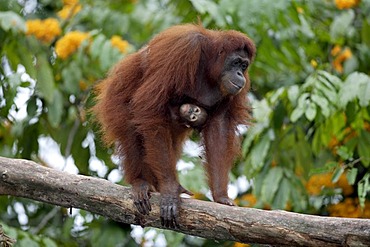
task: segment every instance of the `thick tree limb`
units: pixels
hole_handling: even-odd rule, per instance
[[[180,228],[175,231],[211,239],[229,240],[247,243],[253,243],[270,244],[276,246],[370,246],[370,220],[312,216],[282,211],[269,211],[247,208],[233,207],[191,199],[183,199],[180,215]],[[68,208],[72,207],[79,208],[108,217],[116,221],[131,224],[142,224],[153,227],[162,228],[159,219],[159,194],[154,194],[151,199],[152,211],[149,216],[140,216],[133,206],[129,188],[114,184],[106,180],[85,176],[68,174],[68,173],[46,168],[31,161],[5,158],[0,157],[0,195],[9,195],[27,198]]]

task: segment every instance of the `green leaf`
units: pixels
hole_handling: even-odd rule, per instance
[[[307,105],[309,102],[308,97],[309,99],[310,95],[309,93],[304,93],[299,97],[298,102],[298,106],[300,106],[305,109],[306,109]]]
[[[348,102],[352,101],[357,97],[361,106],[364,107],[368,106],[370,101],[370,77],[363,73],[355,72],[351,74],[350,74],[345,81],[339,93],[340,103],[339,101],[340,106],[344,108],[348,103]]]
[[[358,138],[358,153],[361,159],[362,164],[366,167],[369,167],[370,163],[370,133],[366,131],[362,130],[361,133],[361,134]]]
[[[269,133],[265,133],[262,137],[253,148],[250,153],[251,165],[253,169],[254,170],[258,171],[263,166],[264,162],[264,160],[268,152],[270,145],[270,140]]]
[[[330,102],[335,105],[337,105],[338,98],[336,90],[330,89],[322,83],[317,83],[315,86],[315,88],[325,96],[328,100]]]
[[[345,129],[346,122],[346,118],[342,112],[341,111],[337,112],[333,115],[330,118],[326,127],[329,134],[327,139],[331,139],[333,137],[329,135],[334,135],[336,136],[343,132],[344,127]]]
[[[273,129],[278,130],[282,127],[285,121],[287,114],[286,110],[281,100],[277,104],[273,113],[273,117],[271,121],[271,125],[273,126]]]
[[[285,209],[289,200],[290,194],[290,193],[292,186],[288,179],[284,177],[283,177],[281,181],[280,185],[277,192],[272,205],[272,209]]]
[[[51,69],[51,67],[47,59],[45,54],[42,54],[37,56],[37,79],[36,88],[40,96],[46,99],[47,102],[51,103],[53,100],[55,85],[53,73]]]
[[[206,182],[207,180],[203,169],[202,166],[198,165],[193,165],[195,166],[191,169],[184,171],[179,172],[179,178],[180,184],[181,184],[187,189],[194,192],[201,192],[203,189],[208,187],[207,183]]]
[[[8,77],[8,81],[10,86],[15,89],[19,86],[20,86],[22,82],[21,79],[21,74],[15,73],[14,74],[10,74]]]
[[[48,118],[49,122],[53,128],[57,128],[59,125],[61,121],[63,112],[63,97],[60,91],[58,90],[54,90],[53,100],[52,102],[48,104]]]
[[[367,80],[362,82],[363,83],[359,86],[358,99],[359,97],[359,102],[360,106],[365,107],[367,107],[370,103],[370,77],[367,76]]]
[[[73,139],[73,142],[71,150],[72,156],[75,162],[75,164],[79,170],[80,173],[85,175],[89,174],[88,163],[91,156],[90,150],[89,147],[84,147],[83,148],[82,143],[85,139],[87,134],[87,130],[81,126],[79,126],[79,128],[75,135]]]
[[[300,129],[297,129],[297,131],[293,146],[293,150],[295,159],[295,166],[303,171],[302,176],[306,177],[308,174],[311,168],[313,162],[312,161],[312,153],[310,144],[306,139],[306,137],[304,131]]]
[[[330,110],[328,100],[324,97],[320,95],[316,94],[312,94],[314,95],[311,95],[311,100],[316,103],[316,105],[320,107],[321,109],[322,114],[326,117],[329,117],[330,113]]]
[[[101,34],[99,34],[99,35],[95,37],[91,45],[91,48],[89,49],[91,56],[93,59],[97,59],[100,55],[102,50],[102,47],[105,41],[107,40],[105,36]]]
[[[26,237],[22,239],[17,241],[17,246],[22,247],[39,247],[40,245],[35,241],[30,238]]]
[[[336,90],[335,86],[326,78],[326,75],[325,77],[321,71],[321,75],[320,73],[318,77],[318,82],[324,86],[331,91],[335,92]],[[328,72],[327,75],[329,75]]]
[[[299,89],[298,85],[294,85],[290,87],[289,88],[287,92],[288,93],[288,97],[292,105],[295,105],[299,95]]]
[[[20,46],[19,44],[17,51],[20,58],[22,62],[21,62],[24,66],[26,70],[26,71],[30,76],[32,78],[36,78],[37,72],[34,63],[34,59],[35,57],[31,50],[26,48],[22,43]]]
[[[299,107],[295,108],[290,116],[290,118],[291,122],[295,123],[304,113],[305,109],[303,107],[297,106]]]
[[[78,94],[80,89],[79,87],[79,83],[82,78],[82,72],[76,61],[72,61],[67,67],[62,70],[62,75],[64,88],[68,93],[73,94]]]
[[[322,149],[323,144],[321,139],[323,130],[323,126],[321,124],[316,130],[313,137],[312,144],[312,150],[315,154],[319,154]]]
[[[26,31],[26,27],[24,19],[19,15],[14,12],[10,11],[5,11],[7,12],[0,12],[0,26],[3,30],[7,31],[12,30],[16,32],[20,32],[25,33]]]
[[[298,15],[298,17],[301,23],[301,32],[309,38],[311,39],[315,37],[315,35],[309,23],[304,16],[305,15]]]
[[[306,112],[305,110],[305,114],[306,118],[310,121],[313,121],[315,119],[317,111],[316,106],[313,102],[310,102],[308,105]]]
[[[330,33],[331,39],[333,42],[337,42],[341,41],[344,37],[351,37],[354,33],[354,28],[352,25],[352,23],[355,17],[355,12],[351,9],[348,10],[343,12],[339,15],[335,17],[330,27]]]
[[[225,13],[223,13],[223,9],[219,8],[218,4],[213,1],[207,0],[191,0],[191,2],[194,7],[198,12],[202,14],[209,13],[212,18],[216,21],[217,25],[221,27],[225,26],[225,18],[224,20]]]
[[[197,11],[198,12],[201,14],[204,14],[206,11],[206,1],[200,1],[194,0],[190,0],[192,4]]]
[[[324,79],[329,80],[327,81],[334,85],[337,89],[341,87],[343,83],[340,78],[325,71],[321,70],[319,72],[318,70],[318,75],[320,75],[320,77],[318,77],[322,80],[320,81],[324,81]],[[325,78],[322,78],[323,77]]]
[[[356,184],[355,183],[358,172],[358,168],[352,168],[348,170],[346,174],[347,179],[349,184],[352,185]]]
[[[280,181],[282,180],[283,176],[283,169],[280,167],[272,167],[268,172],[268,173],[264,179],[262,186],[261,194],[261,198],[264,202],[271,203],[279,187]]]
[[[253,110],[253,115],[255,120],[259,122],[268,122],[271,114],[272,110],[268,103],[266,99],[262,99],[264,100],[258,101],[257,100],[252,104]]]
[[[100,62],[102,70],[105,71],[109,69],[112,65],[114,62],[113,58],[112,57],[112,50],[116,48],[113,48],[110,41],[111,40],[106,40],[104,43],[100,52]]]
[[[42,241],[45,246],[50,247],[58,247],[58,245],[51,239],[47,237],[43,237]]]
[[[366,199],[366,195],[370,192],[370,173],[366,173],[364,177],[359,181],[358,186],[358,193],[360,205],[363,209],[364,208]]]
[[[332,182],[334,183],[338,182],[338,181],[340,177],[343,173],[344,171],[344,167],[342,166],[338,166],[340,167],[337,167],[333,173],[332,178]]]
[[[293,177],[290,181],[292,188],[295,188],[290,190],[291,192],[291,200],[295,212],[302,212],[306,210],[307,208],[307,204],[308,200],[305,195],[306,195],[305,189],[299,179],[295,177]]]
[[[107,223],[100,225],[103,227],[97,227],[93,228],[93,230],[89,229],[94,232],[91,235],[92,238],[91,243],[91,247],[110,246],[118,246],[123,243],[125,243],[125,239],[127,238],[126,234],[122,229],[122,228],[115,224],[108,224]]]
[[[321,174],[325,173],[332,172],[334,168],[338,167],[338,163],[333,161],[327,163],[322,167],[314,168],[310,170],[309,176],[311,176],[315,174]]]
[[[340,146],[337,150],[337,154],[344,160],[348,160],[353,157],[353,152],[348,149],[348,147],[344,146]]]
[[[31,96],[27,103],[27,114],[30,118],[31,117],[35,116],[38,108],[37,105],[37,97],[33,96]]]
[[[368,18],[364,18],[362,24],[361,35],[362,41],[366,44],[368,45],[366,46],[370,46],[370,20]]]
[[[253,141],[259,135],[264,131],[266,127],[265,125],[260,123],[256,123],[248,129],[246,136],[246,137],[243,142],[242,149],[242,156],[244,157],[246,156]]]
[[[356,56],[352,56],[352,57],[344,61],[343,66],[344,70],[343,71],[344,74],[349,74],[353,72],[354,72],[359,69],[359,61],[357,57]]]

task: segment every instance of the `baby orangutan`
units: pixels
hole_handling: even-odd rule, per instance
[[[170,107],[171,117],[174,120],[180,123],[180,124],[184,124],[186,127],[190,128],[200,129],[205,123],[207,119],[208,115],[205,109],[196,105],[188,103],[184,104],[183,103],[180,107],[174,106]]]

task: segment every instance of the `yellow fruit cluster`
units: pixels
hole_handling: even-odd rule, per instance
[[[87,33],[82,32],[78,31],[73,31],[68,33],[63,37],[56,42],[55,50],[57,55],[62,59],[65,59],[77,50],[81,43],[89,37],[89,34]]]
[[[256,198],[253,194],[249,193],[244,195],[240,198],[236,199],[236,203],[240,205],[241,206],[248,207],[252,207],[257,203],[257,199]]]
[[[368,200],[365,204],[365,208],[363,210],[360,206],[357,198],[345,198],[344,201],[334,205],[330,205],[328,208],[328,213],[329,211],[330,216],[339,217],[360,218],[370,218],[370,203]]]
[[[238,242],[234,242],[236,243],[232,246],[235,247],[251,247],[249,246],[251,245]]]
[[[360,1],[361,0],[335,0],[335,4],[338,9],[346,9],[354,7],[358,5]]]
[[[63,4],[66,5],[74,5],[79,3],[79,0],[63,0]]]
[[[62,31],[59,24],[58,20],[57,20],[53,18],[46,18],[48,19],[40,20],[41,19],[30,20],[26,21],[26,25],[27,29],[26,34],[28,35],[32,35],[36,36],[36,38],[44,42],[51,42],[56,36],[60,35]]]
[[[126,53],[129,46],[129,43],[125,40],[123,40],[120,36],[116,35],[115,35],[113,36],[112,36],[111,40],[110,40],[113,47],[115,47],[119,49],[121,53]]]
[[[343,49],[338,45],[337,45],[331,50],[331,54],[334,58],[332,65],[335,70],[340,73],[343,73],[343,62],[347,60],[352,57],[352,53],[350,49],[349,48],[345,48]]]
[[[64,5],[62,9],[57,13],[60,18],[62,19],[66,19],[75,15],[81,10],[82,6],[80,5],[78,0],[63,0]]]
[[[349,195],[353,193],[353,188],[348,182],[345,174],[342,174],[339,179],[336,183],[332,183],[331,179],[333,174],[329,173],[324,173],[326,174],[318,174],[311,176],[306,185],[307,192],[311,195],[319,195],[324,188],[341,188],[343,193],[343,195]]]
[[[318,64],[318,63],[315,59],[311,59],[310,63],[313,68],[317,68]]]

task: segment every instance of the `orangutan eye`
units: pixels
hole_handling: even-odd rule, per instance
[[[242,71],[245,71],[248,67],[248,63],[242,63],[241,67]]]

